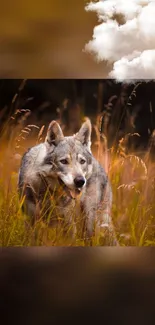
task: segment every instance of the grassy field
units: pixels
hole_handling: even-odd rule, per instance
[[[155,179],[154,175],[155,165],[150,158],[150,147],[141,157],[134,153],[126,153],[126,138],[122,139],[116,151],[114,147],[107,151],[106,138],[101,139],[96,125],[93,126],[97,136],[93,143],[93,153],[105,168],[109,176],[112,185],[113,195],[112,217],[116,231],[118,240],[121,246],[153,246],[155,243],[155,229],[154,225],[155,205]],[[13,123],[17,116],[13,116],[6,123],[1,133],[0,144],[0,240],[0,246],[26,246],[45,245],[49,246],[70,245],[65,242],[61,234],[52,229],[48,229],[47,225],[41,219],[34,228],[25,228],[25,222],[28,218],[22,214],[21,207],[23,202],[18,199],[17,186],[18,172],[22,155],[27,148],[44,140],[44,126],[40,129],[34,125],[27,125],[23,128],[23,123],[30,112],[26,111],[17,111],[21,117],[15,127]],[[84,246],[84,242],[77,238],[75,246]],[[37,238],[34,239],[34,234],[37,226]],[[94,238],[94,245],[99,245],[97,240]]]

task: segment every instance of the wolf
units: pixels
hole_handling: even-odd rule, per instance
[[[18,182],[18,186],[20,197],[25,196],[23,209],[30,218],[33,225],[42,215],[45,220],[49,222],[49,226],[55,227],[60,223],[65,235],[68,231],[70,237],[75,238],[77,231],[78,217],[82,216],[83,225],[81,234],[86,243],[92,244],[92,237],[101,235],[103,245],[118,245],[111,216],[112,196],[112,189],[107,175],[104,169],[92,154],[91,147],[91,137],[92,127],[90,119],[86,118],[78,132],[71,136],[64,136],[61,126],[54,120],[50,123],[47,132],[44,142],[31,148],[23,155],[19,172]]]

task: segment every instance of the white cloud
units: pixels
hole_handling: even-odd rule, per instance
[[[113,64],[113,70],[110,72],[109,77],[114,78],[119,81],[122,81],[128,79],[155,79],[155,4],[155,0],[105,0],[94,3],[92,2],[87,5],[86,10],[89,11],[93,11],[97,12],[99,18],[100,24],[95,27],[93,33],[93,38],[85,47],[86,51],[91,52],[95,57],[97,61],[101,61],[105,60]],[[123,25],[119,25],[117,21],[113,19],[116,14],[120,14],[124,16],[124,21]]]

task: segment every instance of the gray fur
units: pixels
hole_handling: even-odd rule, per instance
[[[91,124],[88,118],[77,134],[69,137],[64,137],[61,129],[57,122],[52,121],[49,126],[45,142],[31,148],[23,156],[19,173],[19,178],[18,185],[20,196],[25,195],[25,203],[24,207],[25,211],[30,217],[33,224],[40,216],[40,212],[43,206],[44,201],[44,219],[48,218],[49,213],[52,212],[50,219],[50,226],[55,226],[58,224],[57,213],[62,217],[63,228],[67,231],[72,223],[71,234],[74,238],[77,230],[76,224],[79,213],[83,212],[83,221],[85,222],[86,238],[90,240],[94,232],[94,226],[96,233],[104,232],[107,236],[103,236],[104,240],[104,244],[111,245],[117,244],[111,218],[112,190],[108,178],[103,168],[93,156],[91,152]],[[63,187],[63,196],[56,202],[54,211],[52,211],[52,203],[51,196]],[[84,184],[80,188],[76,188],[75,181],[78,177],[82,178]],[[44,198],[47,191],[46,200]]]

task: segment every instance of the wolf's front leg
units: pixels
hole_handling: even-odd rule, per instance
[[[40,217],[41,204],[40,204],[38,196],[36,195],[34,190],[32,187],[25,185],[24,186],[21,192],[21,200],[25,195],[25,199],[23,203],[22,210],[29,218],[30,225],[33,226]]]
[[[111,213],[110,215],[109,205],[104,205],[104,207],[102,207],[96,211],[95,230],[95,235],[98,240],[99,240],[99,244],[102,246],[114,246],[118,245],[118,243],[115,232],[113,223],[111,219]]]
[[[90,206],[89,211],[87,205],[84,211],[88,211],[85,215],[85,221],[86,219],[85,226],[85,244],[91,246],[92,246],[93,238],[99,240],[100,245],[105,246],[111,246],[116,245],[116,237],[115,233],[111,219],[110,212],[110,207],[109,203],[100,204],[94,203],[95,204]]]
[[[99,240],[99,244],[102,246],[114,246],[118,245],[118,244],[114,227],[111,216],[112,200],[112,192],[110,184],[108,182],[104,190],[103,194],[103,198],[102,200],[98,202],[96,211],[95,222],[95,232],[96,238],[100,239]]]
[[[99,243],[100,246],[114,246],[118,245],[118,244],[113,224],[111,218],[109,206],[109,204],[105,204],[100,207],[92,208],[91,208],[86,217],[86,229],[85,244],[91,246],[92,246],[92,238],[95,237]]]
[[[27,215],[28,219],[25,220],[25,226],[26,230],[32,234],[31,243],[31,245],[36,245],[36,244],[38,240],[38,232],[37,223],[38,221],[41,217],[41,207],[39,201],[34,202],[34,201],[27,199],[26,199],[22,208],[23,212]]]
[[[76,238],[76,232],[77,234],[76,224],[73,222],[65,222],[64,220],[63,227],[63,237],[64,239],[67,238],[71,239],[73,242]]]
[[[40,212],[41,214],[41,209],[39,201],[34,202],[36,203],[30,201],[26,202],[26,213],[29,217],[30,219],[30,223],[33,227],[40,218],[41,216]]]
[[[117,240],[116,235],[114,230],[113,225],[106,224],[102,224],[98,227],[97,236],[95,237],[98,237],[100,247],[101,246],[117,246],[119,245]]]
[[[85,217],[85,236],[84,241],[86,246],[92,246],[92,238],[94,237],[95,233],[95,222],[94,224],[95,218],[95,209],[92,208],[87,214]]]
[[[68,239],[71,243],[74,243],[76,238],[77,230],[76,224],[73,211],[72,210],[65,209],[67,210],[64,210],[63,218],[62,229],[62,235],[64,240]]]

